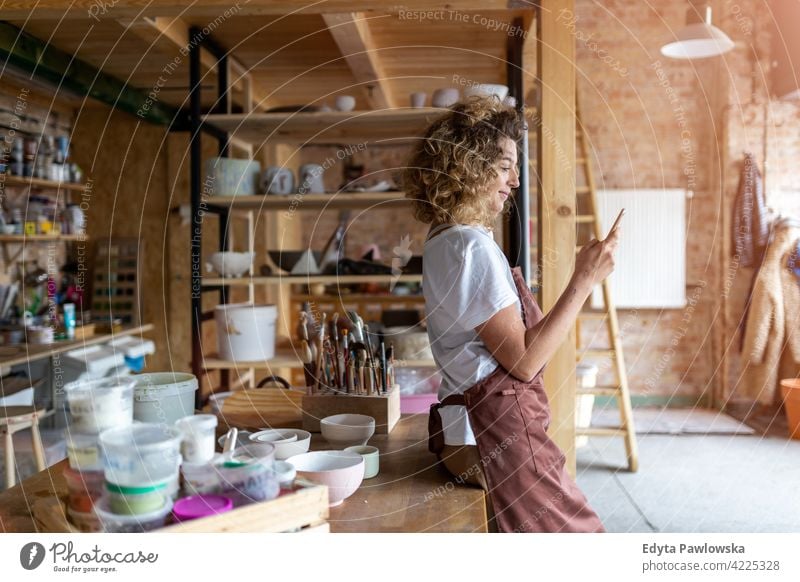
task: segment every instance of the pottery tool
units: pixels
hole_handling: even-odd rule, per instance
[[[232,426],[226,434],[225,440],[223,446],[223,453],[229,453],[232,455],[234,451],[238,437],[238,429]]]
[[[364,328],[364,332],[366,344],[367,346],[368,362],[370,366],[371,374],[373,375],[372,382],[376,387],[378,384],[378,380],[376,375],[378,367],[375,362],[373,348],[371,342],[369,331],[369,328],[365,323]]]
[[[381,339],[380,346],[381,354],[380,358],[381,374],[381,387],[383,392],[386,393],[387,391],[387,372],[386,349],[385,343],[383,339]]]
[[[306,340],[301,340],[301,351],[300,355],[303,366],[304,375],[308,394],[311,394],[314,377],[311,365],[314,362],[310,346]]]

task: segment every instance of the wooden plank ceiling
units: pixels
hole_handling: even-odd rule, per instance
[[[387,14],[378,12],[330,12],[328,8],[351,9],[358,3],[326,2],[324,13],[297,13],[289,15],[276,12],[277,3],[296,10],[299,5],[289,1],[278,3],[250,2],[233,15],[221,16],[230,3],[211,12],[214,2],[199,2],[202,6],[186,10],[179,16],[131,16],[131,7],[137,3],[119,0],[101,17],[93,18],[72,10],[64,18],[54,19],[62,2],[40,0],[43,9],[29,14],[30,18],[8,20],[11,24],[146,92],[157,90],[160,101],[185,107],[188,96],[188,58],[180,51],[188,42],[190,26],[212,28],[209,37],[234,57],[251,78],[253,97],[262,110],[272,107],[309,104],[333,106],[336,95],[355,95],[358,109],[377,109],[408,106],[410,92],[425,91],[429,98],[436,88],[453,86],[462,88],[470,82],[506,83],[506,44],[511,34],[526,34],[526,74],[532,78],[535,68],[533,10],[493,9],[508,2],[465,2],[466,10],[433,12],[421,19],[411,12]],[[211,54],[203,53],[205,108],[215,101],[216,75]],[[245,83],[240,71],[233,69],[230,78],[237,81],[234,102],[242,103]],[[182,2],[154,3],[164,14]],[[511,29],[515,17],[522,17],[527,31]],[[7,2],[0,15],[20,13]]]

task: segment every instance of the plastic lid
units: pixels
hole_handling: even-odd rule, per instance
[[[127,495],[141,495],[156,492],[167,488],[167,482],[144,486],[137,487],[133,486],[126,486],[118,485],[107,481],[106,486],[107,490],[112,493]]]
[[[173,513],[176,519],[183,521],[200,518],[227,512],[233,509],[233,502],[231,498],[219,495],[196,495],[180,499],[176,501],[173,507]]]
[[[191,415],[178,419],[174,424],[180,429],[186,429],[193,432],[196,431],[211,430],[215,429],[218,424],[218,419],[215,415],[209,414],[200,414],[196,415]]]

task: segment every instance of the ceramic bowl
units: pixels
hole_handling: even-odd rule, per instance
[[[311,434],[305,430],[286,428],[280,429],[271,429],[252,434],[249,439],[253,442],[269,442],[276,447],[275,459],[284,460],[290,457],[304,453],[309,451],[311,440]],[[279,440],[269,440],[276,437]]]
[[[369,416],[357,414],[340,414],[323,418],[320,422],[321,432],[326,441],[335,446],[342,447],[361,445],[365,445],[375,432],[375,419]]]
[[[508,86],[499,84],[479,84],[466,87],[464,93],[465,99],[474,95],[489,96],[495,95],[499,101],[503,101],[507,95],[509,90]]]
[[[273,463],[273,470],[277,478],[282,489],[291,489],[293,483],[297,472],[294,465],[286,461],[278,460]]]
[[[251,266],[254,258],[254,253],[234,252],[228,251],[226,252],[217,252],[212,254],[206,266],[208,271],[213,269],[223,277],[238,277],[245,273]]]
[[[329,503],[331,507],[340,505],[343,501],[355,492],[363,481],[365,464],[362,456],[358,454],[344,451],[316,451],[290,457],[287,462],[294,466],[297,471],[297,476],[304,478],[312,482],[328,486],[329,496]]]
[[[359,454],[364,458],[365,464],[365,472],[364,479],[369,479],[378,475],[379,471],[379,464],[380,452],[378,448],[373,446],[354,446],[345,448],[344,451]]]
[[[352,111],[355,107],[356,102],[355,97],[348,95],[341,95],[336,97],[335,102],[335,106],[338,111]]]
[[[237,435],[236,444],[236,448],[238,448],[251,443],[250,437],[252,433],[248,431],[239,430]],[[223,435],[218,438],[217,442],[221,450],[224,445],[224,443],[227,435]]]
[[[433,93],[432,100],[432,107],[447,108],[458,102],[460,94],[459,90],[456,88],[440,88]]]

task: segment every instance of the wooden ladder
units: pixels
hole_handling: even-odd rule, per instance
[[[590,388],[577,388],[577,395],[613,396],[616,400],[619,408],[621,422],[619,427],[589,427],[576,429],[576,437],[585,436],[622,436],[625,440],[628,467],[631,472],[636,472],[638,468],[638,447],[635,433],[627,374],[619,331],[619,322],[616,308],[612,296],[609,279],[602,281],[603,310],[582,310],[578,317],[577,344],[577,358],[579,362],[585,357],[598,357],[609,358],[613,360],[617,380],[615,385]],[[577,215],[578,232],[578,245],[585,241],[581,241],[581,225],[588,224],[592,225],[592,235],[600,241],[605,235],[601,230],[597,209],[596,188],[592,171],[590,154],[586,136],[579,112],[576,107],[576,136],[578,155],[576,162],[578,171],[583,171],[583,183],[579,181],[576,188],[577,202],[576,208],[584,213]],[[584,320],[602,320],[606,326],[610,348],[581,350],[580,331],[580,323]],[[582,196],[586,202],[581,204]]]

